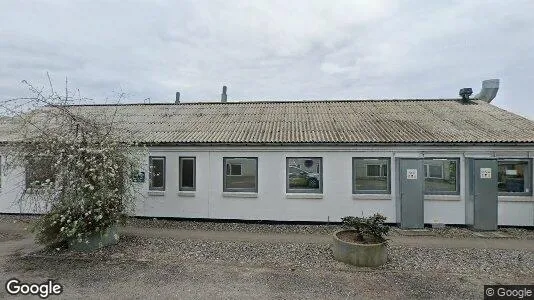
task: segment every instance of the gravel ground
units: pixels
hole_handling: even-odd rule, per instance
[[[330,234],[345,227],[338,224],[326,225],[305,225],[283,224],[270,224],[211,222],[188,221],[159,219],[145,219],[133,218],[128,220],[128,225],[153,228],[174,228],[192,230],[223,231],[231,231],[267,233],[286,233],[309,234]],[[441,237],[454,238],[473,238],[474,236],[472,231],[464,227],[447,226],[444,228],[425,228],[431,233]],[[534,239],[534,228],[527,229],[521,228],[501,228],[498,232],[506,235],[511,238],[526,239]],[[394,236],[399,235],[398,228],[392,225],[389,235]]]
[[[251,223],[221,222],[195,221],[147,218],[131,218],[127,220],[126,225],[139,227],[158,228],[172,228],[190,230],[221,231],[255,232],[260,233],[285,233],[308,234],[330,234],[336,231],[345,228],[339,224],[320,225],[271,224]],[[440,237],[453,238],[471,238],[475,237],[472,231],[465,227],[446,226],[445,228],[426,228],[430,233]],[[534,228],[512,228],[500,228],[497,232],[516,239],[534,239]],[[4,215],[0,214],[0,222],[18,222],[31,223],[36,217],[32,216]],[[400,235],[397,227],[392,226],[389,236],[395,236]]]
[[[239,264],[267,267],[292,269],[297,268],[305,269],[314,268],[338,270],[374,270],[365,268],[357,268],[338,262],[333,259],[329,245],[305,243],[230,241],[184,240],[124,236],[119,244],[91,253],[85,253],[59,249],[45,250],[35,255],[52,255],[67,258],[94,259],[103,260],[112,259],[125,260],[178,262],[185,261]],[[389,262],[377,270],[412,272],[436,272],[471,275],[481,272],[488,273],[496,272],[501,275],[512,276],[534,275],[534,252],[519,250],[477,249],[445,249],[393,246],[389,246]],[[512,275],[508,270],[513,271]]]
[[[47,249],[24,256],[13,254],[0,261],[0,278],[18,277],[28,282],[42,282],[51,277],[65,287],[64,299],[83,298],[184,298],[195,299],[228,298],[240,299],[291,298],[341,299],[352,298],[397,299],[481,299],[483,284],[531,284],[534,280],[534,252],[523,250],[471,249],[451,249],[396,246],[389,246],[389,262],[380,268],[357,268],[333,260],[329,245],[281,241],[242,241],[159,238],[123,235],[119,244],[91,253],[82,253],[65,250]],[[146,219],[130,219],[128,225],[155,228],[172,228],[204,231],[233,231],[263,233],[329,234],[342,227],[338,225],[286,225],[204,222]],[[467,228],[448,227],[441,229],[428,229],[437,235],[458,238],[474,237]],[[533,230],[505,228],[501,230],[516,238],[533,238]],[[33,217],[0,216],[0,222],[30,223]],[[18,242],[1,240],[3,236],[11,238],[11,233],[0,233],[0,245]],[[4,290],[0,290],[0,298],[7,296]],[[395,227],[390,234],[399,235]]]
[[[32,279],[42,277],[56,278],[71,289],[64,297],[77,297],[86,292],[96,297],[114,295],[120,298],[133,295],[141,297],[158,293],[157,297],[204,298],[343,298],[347,297],[401,299],[464,299],[481,298],[483,284],[525,284],[534,282],[534,252],[520,251],[477,249],[436,249],[412,247],[389,246],[389,263],[379,268],[358,268],[334,261],[328,245],[301,243],[232,241],[181,240],[124,236],[119,244],[89,254],[63,250],[45,250],[26,257],[13,257],[2,271],[7,276],[19,276]],[[186,297],[182,294],[167,294],[171,291],[193,293]]]
[[[0,232],[0,242],[2,242],[14,240],[19,240],[23,238],[23,236],[19,234],[14,233]]]

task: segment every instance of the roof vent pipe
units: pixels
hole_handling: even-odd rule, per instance
[[[223,103],[227,102],[227,87],[225,86],[223,86],[223,88],[221,96],[221,102],[223,102]]]
[[[461,90],[460,88],[459,94],[462,98],[463,103],[464,102],[468,102],[470,96],[471,96],[473,92],[471,88],[462,88]]]
[[[492,79],[488,80],[484,80],[482,83],[482,88],[480,92],[476,95],[473,97],[488,103],[489,103],[495,98],[499,88],[499,79]]]
[[[180,102],[180,92],[176,92],[176,95],[175,104],[179,104]]]

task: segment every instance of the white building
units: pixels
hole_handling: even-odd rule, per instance
[[[388,222],[399,223],[404,227],[418,228],[427,223],[466,224],[485,229],[498,225],[534,226],[534,198],[532,194],[534,143],[534,122],[494,106],[483,100],[436,99],[422,100],[317,101],[150,104],[74,106],[70,108],[80,113],[104,113],[115,108],[123,118],[122,126],[135,129],[138,140],[148,146],[149,154],[140,173],[142,195],[138,199],[136,210],[138,216],[226,219],[293,221],[339,221],[341,217],[367,215],[378,212],[387,216]],[[21,213],[26,209],[14,204],[14,200],[21,192],[24,176],[20,174],[1,174],[0,213]]]

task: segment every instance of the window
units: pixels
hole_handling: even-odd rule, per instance
[[[153,190],[164,191],[165,189],[165,157],[157,157],[149,156],[149,190]]]
[[[225,158],[223,160],[224,169],[223,184],[223,192],[257,192],[258,169],[257,168],[257,158]]]
[[[27,162],[25,173],[25,185],[26,189],[34,189],[38,188],[49,187],[53,185],[55,181],[55,173],[53,165],[53,159],[49,157],[39,157],[37,158],[29,158]]]
[[[179,184],[179,191],[195,191],[196,187],[196,164],[195,157],[179,157],[179,177],[180,175]]]
[[[322,158],[316,158],[287,158],[286,164],[287,168],[286,173],[286,191],[289,193],[322,193]]]
[[[387,164],[374,164],[370,163],[372,164],[365,164],[366,170],[366,177],[387,177]]]
[[[425,159],[424,162],[425,188],[425,194],[453,194],[451,195],[459,194],[459,167],[458,169],[459,159],[435,159]]]
[[[426,178],[432,178],[443,179],[443,165],[441,164],[436,164],[432,163],[434,164],[424,164],[425,179]]]
[[[498,190],[500,195],[531,195],[531,178],[530,174],[531,166],[531,160],[498,160]]]
[[[228,166],[229,166],[227,170],[227,175],[232,176],[242,176],[242,164],[238,163],[229,163]]]
[[[353,194],[362,193],[390,193],[389,170],[390,158],[353,158]]]

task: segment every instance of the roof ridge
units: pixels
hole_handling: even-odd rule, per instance
[[[335,103],[358,102],[406,102],[439,101],[462,101],[458,98],[439,98],[417,99],[411,99],[408,98],[404,99],[325,99],[321,100],[317,99],[295,100],[274,100],[272,101],[268,100],[224,102],[205,101],[189,102],[183,102],[177,103],[171,102],[149,103],[105,103],[83,104],[70,104],[64,106],[70,107],[93,106],[146,106],[169,105],[225,105],[248,104],[280,104],[311,103]],[[474,101],[478,99],[470,99]]]

